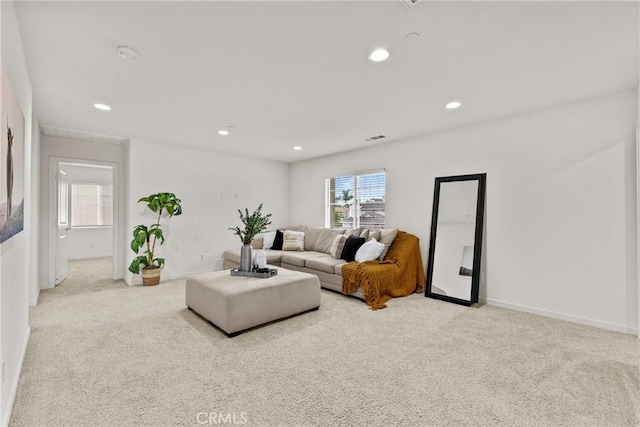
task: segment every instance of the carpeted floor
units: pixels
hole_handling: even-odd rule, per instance
[[[247,332],[231,340],[184,307],[184,281],[165,282],[155,287],[128,287],[124,283],[92,277],[110,277],[110,260],[72,262],[70,277],[57,288],[41,292],[39,304],[30,311],[31,335],[10,426],[142,426],[197,425],[366,426],[482,425],[511,426],[631,426],[640,424],[640,345],[636,337],[489,306],[467,308],[414,295],[391,301],[387,309],[372,312],[360,301],[323,290],[320,310]]]

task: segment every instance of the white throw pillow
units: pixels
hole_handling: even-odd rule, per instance
[[[285,230],[283,234],[283,244],[282,251],[304,251],[304,241],[305,233],[297,231]]]
[[[379,243],[374,237],[361,246],[356,253],[355,258],[355,262],[362,262],[371,261],[377,259],[385,248],[385,244]]]
[[[276,235],[276,231],[268,231],[270,232],[265,232],[260,235],[263,239],[263,248],[266,249],[270,249],[273,245],[274,240]]]

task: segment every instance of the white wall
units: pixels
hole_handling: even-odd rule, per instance
[[[32,91],[24,55],[13,2],[3,1],[0,3],[1,27],[1,61],[16,94],[25,120],[25,160],[24,164],[25,176],[24,184],[25,218],[24,230],[3,243],[0,247],[1,282],[0,280],[1,319],[0,360],[4,366],[5,378],[0,387],[0,424],[7,425],[29,336],[28,319],[29,281],[29,244],[34,231],[32,222],[32,195],[34,184],[31,179],[32,169],[32,148],[31,144],[32,114]]]
[[[132,139],[129,144],[129,201],[131,208],[127,227],[127,237],[136,224],[151,224],[154,219],[143,204],[136,204],[139,198],[156,192],[173,192],[181,199],[184,211],[183,215],[163,220],[166,242],[155,254],[166,258],[166,265],[162,274],[163,280],[185,276],[195,272],[222,268],[222,254],[224,250],[241,246],[240,239],[227,229],[241,224],[236,210],[246,208],[253,210],[263,201],[263,212],[272,214],[273,227],[289,225],[289,165],[277,162],[260,160],[174,145],[153,143]],[[141,283],[140,275],[125,277],[128,283]],[[129,249],[125,269],[135,255]]]
[[[30,194],[31,206],[30,221],[32,225],[31,229],[29,247],[29,305],[33,306],[37,304],[40,288],[40,279],[38,269],[40,265],[39,255],[40,235],[39,229],[40,225],[40,218],[39,214],[40,208],[40,158],[40,139],[39,124],[35,116],[32,118],[31,137],[31,174],[30,178],[31,182],[31,196]]]
[[[400,228],[420,236],[422,256],[427,256],[435,176],[487,172],[486,227],[486,283],[481,285],[480,297],[489,303],[632,333],[637,330],[638,312],[635,230],[636,202],[634,126],[638,107],[638,93],[634,90],[419,137],[295,164],[291,167],[291,223],[322,224],[324,219],[324,178],[360,170],[385,168],[387,172],[386,218],[388,226]]]
[[[71,228],[67,234],[68,256],[69,260],[95,258],[112,256],[113,250],[113,227],[99,227],[97,228]],[[113,168],[108,168],[74,165],[64,165],[64,169],[67,173],[68,179],[70,184],[77,182],[84,183],[107,185],[113,185]]]
[[[113,243],[112,234],[113,230],[110,226],[105,228],[73,228],[69,230],[67,234],[68,242],[68,260],[76,260],[107,257],[111,257],[113,252]]]
[[[120,183],[124,182],[124,146],[104,143],[98,143],[73,139],[60,138],[43,135],[41,139],[40,156],[41,167],[40,184],[40,222],[41,226],[40,257],[40,281],[42,289],[52,287],[53,283],[48,276],[50,272],[49,263],[49,227],[53,227],[53,219],[49,219],[50,158],[63,158],[67,160],[73,160],[95,162],[105,162],[116,165],[118,169],[118,182],[114,182],[114,187]],[[120,191],[118,201],[120,208],[119,217],[121,226],[118,238],[118,247],[122,248],[120,255],[114,261],[114,270],[122,272],[123,259],[126,246],[125,239],[125,222],[127,207],[124,203],[124,191]],[[114,277],[121,277],[119,274]],[[124,187],[123,183],[120,187]]]

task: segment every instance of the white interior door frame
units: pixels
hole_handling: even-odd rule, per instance
[[[120,231],[120,227],[121,205],[120,200],[121,194],[118,163],[93,160],[88,160],[58,157],[49,157],[48,172],[48,208],[47,233],[48,237],[47,288],[53,288],[55,283],[56,242],[57,224],[57,195],[56,174],[60,163],[69,163],[74,164],[107,166],[112,168],[113,180],[113,227],[112,231],[113,247],[113,262],[112,279],[117,280],[123,277],[121,264]]]
[[[67,238],[70,227],[69,209],[70,205],[69,196],[69,184],[67,172],[63,168],[63,164],[59,164],[56,172],[57,202],[57,219],[56,223],[57,231],[56,235],[55,270],[55,280],[54,285],[58,285],[68,277],[68,251]]]
[[[639,116],[636,125],[636,162],[635,166],[636,172],[636,190],[637,194],[636,207],[636,249],[637,247],[636,258],[637,266],[636,273],[637,295],[637,313],[638,317],[637,324],[637,335],[640,339],[640,89],[638,95],[638,112]]]

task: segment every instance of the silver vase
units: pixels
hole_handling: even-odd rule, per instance
[[[252,248],[250,244],[246,244],[241,247],[240,260],[240,271],[248,272],[252,271]]]

